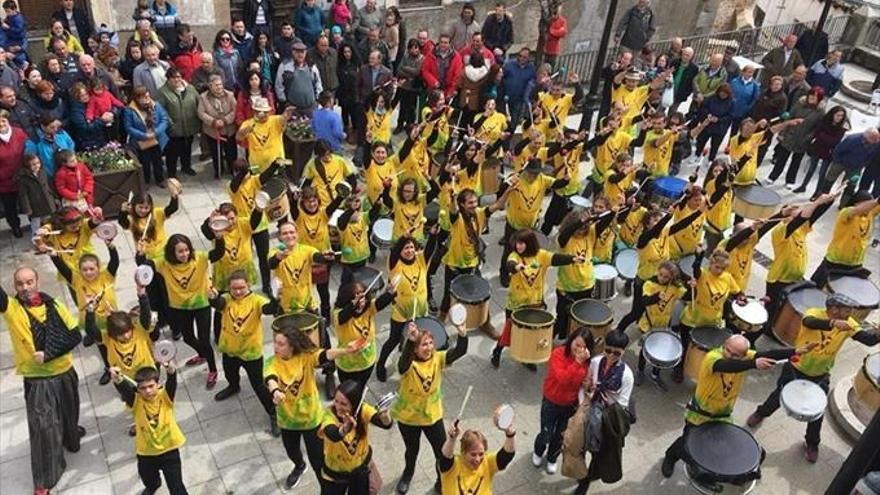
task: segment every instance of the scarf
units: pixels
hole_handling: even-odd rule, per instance
[[[616,364],[606,370],[607,356],[603,356],[600,361],[598,369],[598,380],[596,392],[593,396],[595,401],[598,398],[604,398],[606,391],[611,392],[615,392],[621,388],[624,369],[624,365],[622,360],[618,360]]]
[[[12,127],[10,126],[6,132],[4,132],[0,133],[0,140],[4,143],[8,143],[11,139],[12,131]]]

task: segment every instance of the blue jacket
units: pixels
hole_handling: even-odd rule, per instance
[[[732,91],[734,100],[732,112],[733,117],[738,118],[744,117],[750,112],[753,105],[758,99],[760,95],[760,86],[754,78],[747,82],[740,76],[731,79],[730,84]]]
[[[71,101],[69,120],[71,133],[75,139],[76,145],[78,151],[87,150],[101,147],[107,143],[106,131],[107,129],[101,119],[95,119],[90,122],[85,117],[86,109],[85,104],[77,101]]]
[[[871,145],[865,143],[861,132],[846,136],[840,143],[838,143],[835,147],[832,153],[832,161],[840,165],[849,172],[857,172],[867,165],[880,150],[880,143]]]
[[[8,29],[4,28],[3,31],[5,35],[5,47],[14,46],[21,46],[23,49],[27,47],[27,29],[24,16],[20,14],[5,18],[5,22],[9,25]]]
[[[342,141],[345,137],[341,116],[332,109],[319,108],[314,112],[311,123],[316,139],[324,139],[335,153],[341,151],[342,145]]]
[[[123,116],[123,125],[129,137],[129,142],[134,149],[138,149],[136,142],[146,140],[146,125],[137,112],[133,110],[129,105],[124,109]],[[163,107],[158,103],[154,103],[155,107],[154,126],[154,133],[161,149],[164,149],[169,140],[167,135],[168,119],[167,114]]]
[[[811,87],[816,86],[822,87],[825,91],[826,98],[832,97],[839,89],[842,82],[844,69],[842,64],[839,63],[830,68],[826,65],[824,60],[820,60],[811,67],[806,77],[806,81]]]
[[[54,153],[59,150],[74,150],[75,146],[73,139],[63,130],[59,130],[55,135],[55,140],[51,143],[45,140],[45,135],[42,129],[38,127],[37,131],[38,139],[27,141],[25,149],[26,153],[38,155],[51,183],[56,169],[54,162]]]
[[[705,100],[698,110],[696,122],[702,122],[708,115],[712,115],[718,118],[718,121],[707,126],[702,132],[708,135],[722,136],[726,133],[732,120],[732,111],[734,103],[732,97],[723,100],[715,95],[713,95]]]
[[[308,7],[303,5],[295,12],[294,23],[295,29],[297,34],[307,46],[314,46],[323,29],[324,23],[324,12],[317,7]]]
[[[503,67],[503,74],[502,82],[504,93],[512,102],[524,102],[528,95],[528,87],[536,78],[536,70],[534,66],[531,62],[527,63],[525,67],[520,66],[515,58],[505,63]]]

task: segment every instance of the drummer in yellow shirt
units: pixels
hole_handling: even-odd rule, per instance
[[[733,235],[723,240],[717,245],[717,249],[722,249],[730,254],[730,263],[727,270],[740,288],[748,289],[755,247],[761,238],[775,226],[775,222],[781,220],[781,216],[776,215],[766,220],[762,219],[751,221],[744,221],[734,225]]]
[[[671,74],[672,68],[660,74],[648,84],[640,85],[642,74],[631,66],[628,70],[619,72],[614,78],[611,93],[611,104],[620,104],[624,107],[623,121],[632,122],[635,117],[642,113],[642,109],[647,103],[651,92],[660,89]],[[628,133],[631,129],[625,129]]]
[[[389,281],[381,295],[374,298],[373,293],[367,293],[368,287],[355,280],[344,284],[339,289],[333,315],[333,322],[339,346],[348,346],[351,341],[359,342],[358,352],[340,357],[336,363],[340,383],[350,380],[355,381],[362,387],[367,384],[377,360],[376,315],[395,301],[396,287],[393,281]]]
[[[859,191],[851,196],[846,206],[839,211],[835,223],[834,230],[823,260],[810,279],[821,289],[827,284],[828,270],[856,270],[862,267],[872,233],[874,220],[880,213],[880,198],[873,198],[868,191]]]
[[[792,359],[784,365],[777,382],[776,388],[764,402],[748,417],[747,425],[754,428],[779,408],[782,389],[793,380],[807,380],[817,384],[828,394],[830,375],[837,355],[846,340],[850,338],[867,346],[875,346],[880,344],[880,329],[866,330],[852,317],[853,309],[859,305],[847,296],[840,294],[831,294],[825,302],[825,308],[810,308],[805,312],[795,344],[797,348],[808,349],[796,360]],[[821,427],[824,419],[821,417],[807,424],[804,448],[804,454],[807,461],[813,464],[817,461]]]
[[[613,112],[605,118],[605,124],[595,137],[589,141],[585,147],[589,150],[593,150],[594,156],[593,170],[590,177],[592,194],[601,192],[607,172],[611,169],[615,158],[619,153],[628,150],[633,139],[632,135],[621,127],[621,118],[619,114]]]
[[[579,132],[572,129],[565,129],[563,139],[548,146],[548,159],[552,159],[552,165],[554,169],[553,177],[559,179],[567,176],[571,179],[565,187],[558,189],[554,189],[551,201],[545,213],[541,229],[545,236],[549,236],[553,228],[559,224],[570,210],[569,198],[580,193],[580,185],[579,181],[581,169],[581,162],[585,145],[587,140],[587,135],[586,131]]]
[[[579,77],[577,73],[573,72],[568,74],[568,83],[574,85],[575,89],[574,93],[568,93],[564,91],[564,85],[561,77],[552,79],[550,85],[549,92],[538,92],[538,104],[542,109],[544,114],[550,121],[545,137],[549,139],[551,133],[555,134],[566,126],[567,119],[570,111],[575,102],[581,101],[583,94],[583,87],[579,84]]]
[[[788,127],[800,124],[803,119],[792,119],[769,127],[769,137],[768,133],[768,124],[766,120],[756,122],[752,119],[747,117],[741,121],[738,132],[731,136],[729,143],[729,155],[736,171],[733,181],[734,185],[743,186],[754,184],[757,176],[759,150],[766,138],[770,137]]]
[[[493,495],[493,478],[497,473],[506,469],[514,459],[516,428],[512,425],[505,430],[505,441],[501,449],[496,452],[488,453],[488,440],[479,430],[467,430],[462,433],[457,420],[448,430],[446,439],[441,449],[438,461],[441,483],[441,495],[459,495],[463,493],[475,495]],[[455,444],[459,437],[461,449],[459,454],[455,454]]]
[[[691,428],[713,421],[733,422],[731,416],[745,376],[744,372],[754,369],[765,371],[773,368],[777,360],[788,359],[800,351],[805,353],[806,349],[782,349],[759,352],[750,349],[749,342],[743,335],[733,335],[726,340],[722,346],[709,351],[701,363],[694,393],[686,407],[684,429],[682,435],[676,439],[666,451],[661,468],[662,475],[666,478],[671,477],[678,460],[686,456],[685,445],[686,438]]]
[[[328,205],[338,194],[336,187],[340,182],[348,182],[352,190],[357,186],[357,172],[353,166],[341,156],[333,152],[329,144],[323,140],[318,140],[315,145],[314,156],[306,165],[303,172],[303,187],[310,186],[318,193],[321,204]]]
[[[269,261],[269,265],[279,282],[279,291],[277,297],[281,311],[285,313],[300,311],[306,311],[317,313],[317,305],[312,290],[312,272],[311,267],[313,263],[325,263],[332,262],[335,258],[333,252],[329,250],[322,252],[313,247],[299,241],[298,229],[294,223],[286,221],[279,226],[279,238],[281,242],[271,255]]]
[[[713,252],[723,238],[723,234],[733,225],[733,189],[730,181],[729,160],[725,158],[716,158],[710,165],[703,182],[703,186],[709,205],[704,224],[706,250]]]
[[[296,108],[292,106],[286,108],[281,115],[270,115],[271,109],[266,106],[260,109],[254,108],[254,117],[243,122],[236,133],[235,137],[236,141],[243,141],[247,143],[249,161],[251,165],[258,168],[260,172],[265,171],[277,158],[285,158],[285,152],[283,142],[284,129],[287,122],[294,115]]]

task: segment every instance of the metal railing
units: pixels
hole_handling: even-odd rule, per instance
[[[790,33],[801,33],[811,26],[815,21],[807,23],[802,22],[759,27],[748,29],[683,37],[683,46],[691,46],[695,52],[695,62],[699,65],[705,65],[710,55],[722,51],[725,47],[733,45],[738,47],[738,55],[758,61],[771,49],[781,45],[781,38]],[[597,50],[561,54],[555,63],[556,67],[565,67],[567,72],[576,72],[582,81],[588,81],[598,55]],[[850,15],[842,15],[827,19],[824,30],[829,36],[829,45],[833,46],[839,42],[845,32]],[[659,54],[668,52],[672,39],[650,42],[650,46]],[[880,44],[880,24],[875,23],[872,27],[873,38],[869,37],[876,44]],[[605,66],[615,57],[618,50],[615,46],[608,50]]]
[[[865,37],[864,44],[867,48],[880,51],[880,19],[873,19],[869,21],[871,24],[868,28]]]

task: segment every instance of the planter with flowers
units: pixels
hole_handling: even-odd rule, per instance
[[[305,116],[294,115],[286,124],[284,135],[284,146],[286,158],[292,160],[293,164],[287,171],[288,179],[295,184],[299,184],[305,166],[311,158],[313,153],[315,142],[315,137],[311,125],[311,119]]]
[[[94,205],[102,208],[105,218],[114,218],[119,215],[121,203],[127,200],[130,192],[134,194],[141,194],[145,189],[141,167],[134,153],[118,143],[112,141],[101,148],[77,153],[78,159],[86,165],[92,172],[94,176]]]

